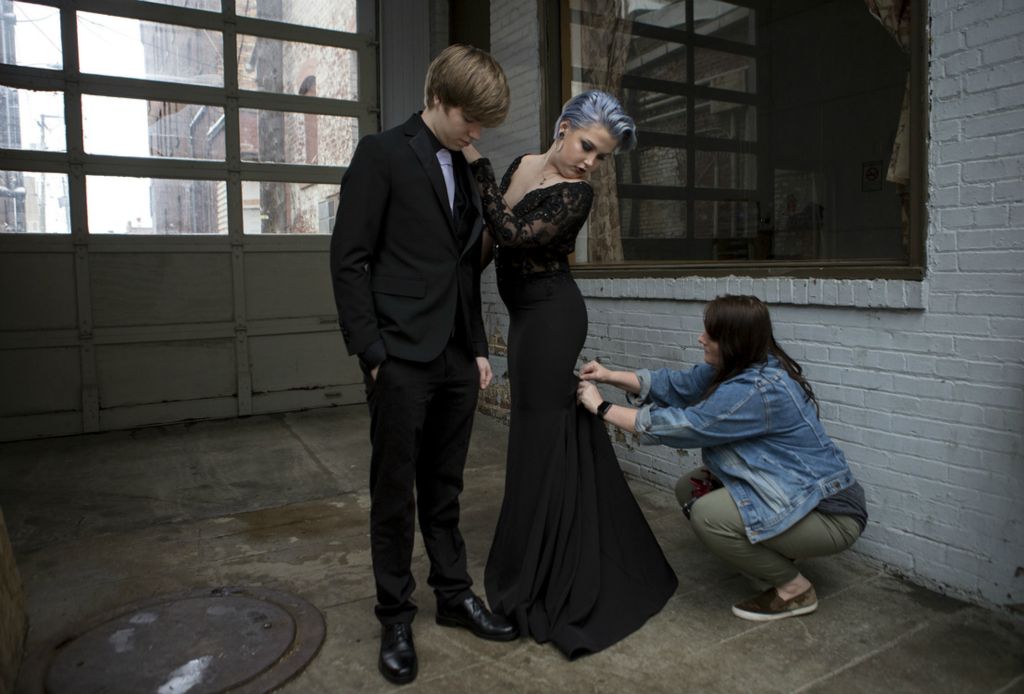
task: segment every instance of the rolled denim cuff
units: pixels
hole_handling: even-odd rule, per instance
[[[635,420],[635,431],[641,444],[652,445],[657,445],[662,442],[649,433],[652,425],[651,414],[651,405],[647,404],[639,408]]]
[[[638,407],[646,403],[651,387],[651,372],[647,369],[640,369],[635,372],[640,384],[640,390],[638,394],[626,393],[627,402],[632,405]]]

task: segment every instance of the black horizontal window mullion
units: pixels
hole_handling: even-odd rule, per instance
[[[115,176],[153,178],[211,180],[224,180],[227,174],[227,168],[223,160],[210,161],[164,157],[156,158],[85,154],[79,159],[85,175]]]
[[[66,81],[63,71],[23,66],[18,66],[7,64],[0,64],[0,85],[9,87],[42,91],[61,91],[65,89]]]
[[[622,76],[621,88],[626,89],[636,89],[653,92],[686,96],[690,93],[693,87],[683,82],[677,82],[647,77],[627,73]],[[582,71],[585,76],[588,71]]]
[[[691,43],[695,46],[750,56],[756,56],[758,48],[749,44],[711,36],[707,36],[689,31],[685,28],[672,28],[659,26],[642,22],[624,20],[624,27],[628,29],[629,34],[636,37],[652,39],[681,44]],[[571,13],[571,22],[578,25],[593,27],[607,22],[600,18],[594,13],[574,9]]]
[[[85,73],[80,76],[79,84],[83,94],[112,97],[143,99],[162,102],[166,101],[223,106],[225,102],[225,89],[221,87],[194,85],[175,82],[165,82],[153,80],[100,75]]]
[[[702,137],[695,137],[692,142],[692,149],[704,151],[712,151],[731,152],[755,155],[759,153],[757,143],[750,141],[729,140],[720,138]],[[641,149],[647,147],[663,147],[683,150],[691,148],[691,143],[684,134],[665,133],[642,129],[638,138],[638,144]]]
[[[302,96],[290,94],[244,90],[238,92],[238,104],[240,108],[270,110],[340,116],[358,117],[374,110],[366,102],[318,97]]]
[[[70,173],[70,165],[67,153],[62,151],[58,152],[23,149],[0,149],[0,169],[12,171],[30,171],[44,173]]]
[[[738,42],[711,36],[708,36],[694,33],[688,40],[696,47],[711,49],[723,52],[738,54],[752,57],[756,57],[758,52],[758,47],[753,45]]]
[[[683,46],[678,47],[680,48],[665,52],[652,59],[646,56],[640,66],[645,72],[656,72],[664,63],[671,63],[677,59],[678,55],[682,54],[685,55],[686,48]]]
[[[758,155],[758,143],[750,141],[731,140],[719,138],[703,137],[694,137],[693,143],[694,149],[712,152],[728,152]]]
[[[669,42],[682,44],[687,42],[688,38],[688,32],[684,29],[676,29],[664,27],[633,21],[628,24],[630,34],[637,37],[655,39]]]
[[[638,146],[642,149],[646,147],[663,147],[684,150],[689,148],[689,143],[685,135],[656,132],[645,129],[640,129],[638,133]]]
[[[693,199],[692,189],[684,187],[644,185],[640,184],[617,184],[617,190],[621,199],[648,200],[689,200]]]
[[[699,188],[693,188],[693,199],[697,200],[718,201],[735,201],[744,202],[748,201],[752,202],[757,200],[757,191],[754,189],[732,189],[710,188]]]
[[[762,101],[757,94],[726,90],[698,85],[693,85],[693,93],[696,98],[703,98],[711,100],[732,103],[738,103],[746,105],[758,105]]]
[[[249,180],[271,182],[309,183],[338,184],[347,167],[322,166],[293,164],[276,164],[252,162],[241,162],[240,171],[243,180]]]

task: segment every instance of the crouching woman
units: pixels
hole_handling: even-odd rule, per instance
[[[798,364],[774,341],[768,307],[755,297],[726,295],[709,302],[704,311],[704,332],[700,337],[705,363],[686,370],[611,371],[594,360],[583,366],[577,397],[582,406],[623,430],[636,433],[641,443],[702,449],[703,462],[723,487],[699,497],[691,507],[691,524],[698,538],[714,553],[736,567],[766,591],[732,606],[734,615],[757,622],[812,613],[818,606],[813,584],[795,567],[794,560],[837,553],[853,545],[868,522],[863,489],[855,480],[842,452],[825,432],[818,415],[817,401]],[[607,403],[594,384],[609,384],[626,391],[635,407]]]

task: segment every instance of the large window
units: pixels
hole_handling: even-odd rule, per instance
[[[775,273],[858,277],[919,277],[922,258],[921,112],[915,106],[923,61],[916,58],[919,38],[908,3],[883,0],[732,0],[562,0],[546,18],[561,29],[547,34],[559,48],[548,53],[549,79],[559,93],[549,90],[547,121],[553,121],[563,100],[590,87],[614,92],[638,124],[638,150],[618,156],[592,178],[600,202],[578,242],[575,260],[583,274]]]
[[[360,135],[378,129],[373,0],[235,0],[234,7],[219,0],[159,0],[151,2],[0,0],[0,153],[5,163],[0,174],[0,233],[65,233],[179,235],[330,233],[324,210],[332,208],[342,170],[348,165]],[[61,40],[70,25],[75,41],[69,47]]]

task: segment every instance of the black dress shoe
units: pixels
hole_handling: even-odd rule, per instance
[[[436,619],[436,623],[443,626],[466,628],[480,638],[499,641],[508,641],[517,638],[518,630],[504,618],[499,615],[492,614],[477,596],[471,594],[461,602],[454,605],[445,607],[438,604]]]
[[[382,631],[379,662],[378,667],[385,679],[395,684],[404,684],[412,682],[417,676],[417,659],[414,647],[412,634],[411,625],[406,623],[397,624],[386,624],[382,626]]]

